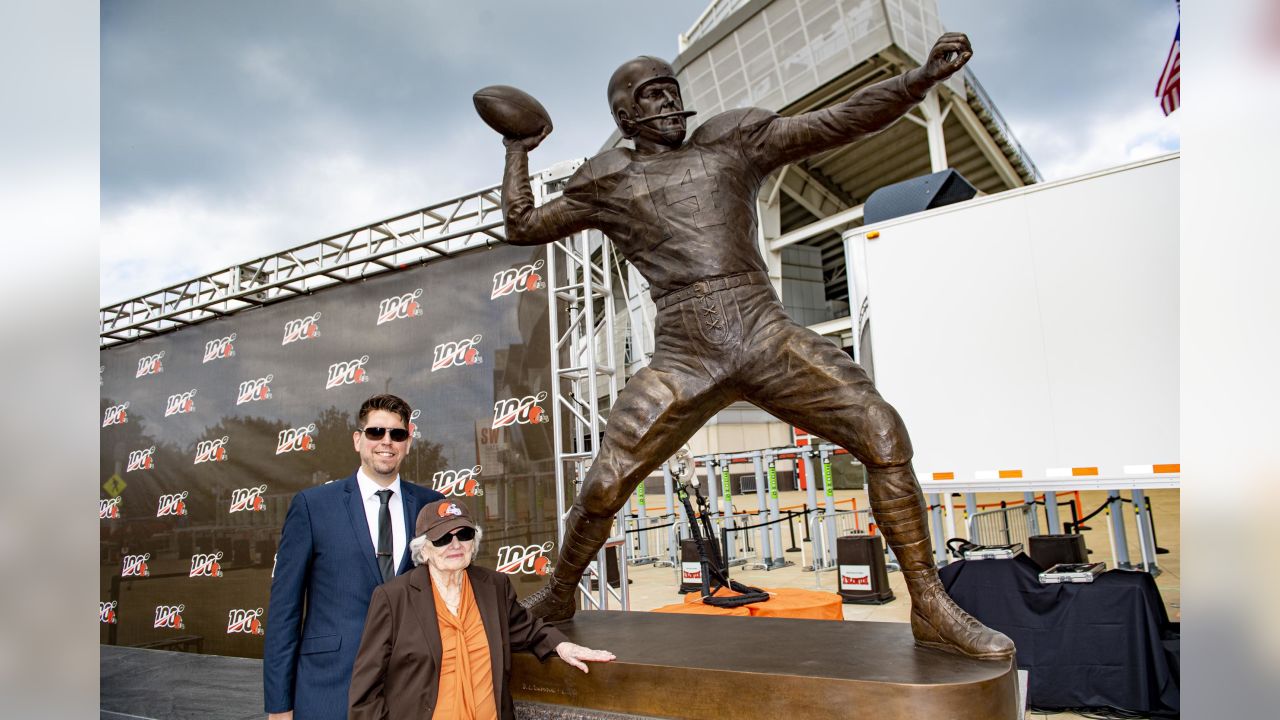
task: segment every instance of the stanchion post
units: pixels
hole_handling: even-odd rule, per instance
[[[648,547],[647,528],[648,522],[645,489],[645,480],[643,480],[637,485],[636,494],[636,501],[638,510],[636,523],[638,539],[637,547],[639,557],[644,558],[649,557]]]
[[[727,529],[733,514],[731,487],[730,481],[731,477],[731,471],[730,467],[731,457],[727,455],[722,455],[718,458],[719,475],[717,485],[713,485],[708,488],[709,493],[714,491],[718,485],[723,502],[721,518],[721,527]],[[724,562],[727,568],[733,560],[735,555],[733,546],[726,545],[722,550]],[[727,531],[724,536],[727,542],[728,538]],[[735,543],[737,538],[735,533]]]
[[[1154,517],[1152,513],[1150,497],[1144,494],[1144,505],[1149,518],[1150,518],[1151,539],[1154,547],[1155,555],[1164,554],[1168,554],[1168,550],[1159,546],[1157,533],[1154,524]]]
[[[768,488],[764,470],[764,465],[761,451],[754,451],[751,455],[753,463],[755,476],[755,487],[757,498],[758,511],[756,524],[763,523],[768,514],[767,492]],[[766,569],[772,569],[772,558],[769,528],[761,525],[758,529],[758,541],[757,546]]]
[[[818,448],[818,460],[822,466],[822,507],[828,516],[836,513],[836,483],[831,477],[831,455],[836,446],[830,445],[823,445]],[[858,521],[858,516],[854,515],[854,522]],[[809,527],[809,523],[805,523],[805,528]],[[834,548],[835,543],[831,543]]]
[[[626,502],[622,510],[616,517],[618,524],[619,535],[624,539],[623,546],[629,546],[630,540],[626,534],[628,529],[628,522],[637,516],[634,506],[635,497],[634,493],[627,496]],[[641,534],[637,532],[637,535]]]
[[[713,518],[718,515],[723,517],[719,503],[719,496],[716,492],[718,481],[716,456],[709,454],[703,458],[706,476],[705,487],[706,489],[705,494],[710,505],[709,510]]]
[[[819,454],[820,468],[823,487],[823,501],[826,512],[834,514],[837,510],[835,506],[832,461],[835,445],[825,444],[819,447]]]
[[[970,492],[964,494],[965,510],[964,523],[965,535],[968,540],[972,542],[973,540],[970,524],[970,520],[977,512],[976,493]]]
[[[803,465],[806,479],[806,503],[810,510],[815,512],[819,510],[817,495],[817,484],[812,461],[812,446],[803,446],[796,449],[799,460]]]
[[[943,516],[947,533],[946,539],[957,537],[955,518],[955,510],[951,491],[943,491],[940,494],[942,500]]]
[[[1152,528],[1152,521],[1145,499],[1145,492],[1141,489],[1133,489],[1131,497],[1135,512],[1135,518],[1143,564],[1145,570],[1155,575],[1160,573],[1156,557],[1156,552]]]
[[[673,479],[669,463],[662,463],[664,486],[664,493],[669,515],[674,519],[677,515],[687,523],[689,519],[686,515],[682,504],[677,504],[675,500]],[[678,543],[682,536],[679,532],[675,532],[675,545],[671,548],[672,556],[678,564],[679,552]]]
[[[1061,526],[1058,513],[1056,492],[1047,490],[1044,494],[1045,512],[1047,528],[1047,534],[1052,535],[1060,534]]]
[[[777,523],[780,514],[777,485],[776,457],[774,451],[766,451],[768,496],[770,528],[774,553],[772,560],[775,567],[783,567],[786,562],[781,551],[782,546],[780,529]]]
[[[801,548],[797,544],[795,534],[795,513],[789,510],[787,520],[790,533],[791,545],[785,552],[802,552]],[[802,512],[802,525],[806,525],[806,515]]]
[[[927,495],[926,500],[931,507],[929,515],[930,519],[930,526],[936,563],[940,566],[947,564],[948,560],[946,549],[942,519],[941,496],[938,492]]]
[[[823,486],[823,500],[827,516],[830,520],[827,535],[827,546],[830,566],[835,566],[837,562],[837,548],[836,539],[838,534],[835,517],[836,510],[834,498],[834,488],[831,459],[835,445],[824,445],[819,448],[820,469]]]
[[[680,552],[680,534],[678,530],[681,522],[673,520],[672,524],[668,528],[668,544],[669,548],[673,554],[670,557],[675,576],[675,585],[677,588],[683,583],[682,566],[682,558]]]
[[[799,461],[803,464],[806,480],[806,505],[824,531],[820,533],[811,533],[811,550],[813,557],[813,566],[815,570],[827,566],[827,542],[824,536],[828,518],[818,504],[817,495],[817,484],[812,459],[812,445],[798,448]]]
[[[1108,519],[1113,541],[1113,558],[1118,568],[1131,569],[1132,565],[1128,552],[1126,531],[1123,520],[1123,506],[1119,491],[1111,489],[1108,493],[1109,502],[1108,507]]]
[[[1035,535],[1039,535],[1039,529],[1038,516],[1035,510],[1035,496],[1034,492],[1024,492],[1023,495],[1025,506],[1025,510],[1024,514],[1026,518],[1028,529],[1028,536]]]

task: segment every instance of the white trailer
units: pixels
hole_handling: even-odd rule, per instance
[[[870,337],[876,386],[903,416],[915,447],[915,466],[923,481],[948,472],[958,481],[984,478],[993,471],[1019,469],[1025,479],[1053,477],[1052,468],[1096,467],[1102,476],[1122,476],[1127,468],[1178,462],[1179,400],[1179,157],[1176,153],[1081,177],[1022,188],[848,231],[845,238],[856,339]],[[870,318],[867,337],[857,331]]]

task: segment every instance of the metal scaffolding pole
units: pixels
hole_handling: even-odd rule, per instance
[[[602,233],[587,230],[548,244],[547,265],[552,384],[550,390],[554,439],[557,515],[557,546],[562,546],[564,538],[563,520],[569,499],[577,494],[590,463],[598,449],[608,411],[616,401],[619,388],[613,326],[614,315],[613,274],[610,269],[616,266],[611,241]],[[623,610],[629,607],[626,573],[629,546],[624,540],[625,523],[618,522],[619,534],[609,539],[595,560],[598,590],[594,598],[586,587],[582,596],[599,609],[607,609],[611,593]],[[542,204],[560,195],[565,181],[583,162],[579,160],[556,165],[534,177],[535,195]],[[618,594],[608,590],[606,553],[610,547],[617,548],[620,585]]]

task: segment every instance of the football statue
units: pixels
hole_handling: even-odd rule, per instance
[[[686,138],[688,115],[673,68],[663,60],[643,56],[624,63],[610,78],[607,97],[617,127],[635,146],[609,149],[590,159],[570,178],[561,196],[535,208],[528,177],[528,155],[552,129],[543,107],[523,92],[497,86],[477,93],[476,105],[484,120],[504,135],[506,158],[502,199],[507,242],[517,245],[541,245],[592,227],[604,232],[649,283],[656,309],[655,350],[650,364],[632,377],[612,407],[599,451],[566,518],[564,541],[547,585],[522,601],[535,614],[552,621],[573,617],[578,580],[609,535],[613,519],[635,487],[717,412],[736,400],[747,400],[787,423],[807,429],[844,447],[866,466],[868,495],[876,522],[901,564],[912,602],[911,625],[917,644],[980,659],[1011,658],[1015,647],[1007,637],[986,627],[954,604],[941,585],[935,567],[923,497],[911,465],[912,446],[900,415],[881,397],[864,371],[841,348],[790,320],[772,285],[757,242],[756,197],[767,176],[789,163],[845,145],[889,126],[968,61],[972,50],[965,34],[947,33],[936,42],[923,66],[862,89],[840,104],[791,117],[756,108],[733,109],[711,117]]]

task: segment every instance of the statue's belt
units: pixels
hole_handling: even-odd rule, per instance
[[[701,297],[712,293],[745,285],[769,285],[770,281],[767,273],[759,271],[750,271],[696,282],[682,288],[670,292],[654,299],[655,306],[659,310],[695,297]]]

